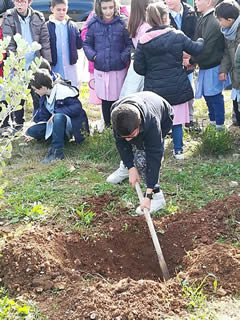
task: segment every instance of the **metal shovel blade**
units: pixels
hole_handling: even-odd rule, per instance
[[[145,208],[144,211],[144,215],[147,222],[152,239],[155,249],[157,253],[158,259],[163,276],[164,280],[168,280],[170,278],[168,269],[162,252],[157,236],[151,217],[149,212],[150,211]],[[135,186],[138,196],[140,203],[143,199],[143,195],[142,191],[138,182],[136,182]]]

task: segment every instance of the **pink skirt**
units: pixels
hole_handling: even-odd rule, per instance
[[[90,104],[101,105],[101,99],[99,99],[97,95],[95,90],[95,86],[94,73],[90,73],[89,76],[90,74],[89,89],[89,102]]]
[[[175,125],[189,123],[189,111],[188,102],[185,102],[185,103],[177,105],[173,105],[174,113],[173,125]]]
[[[101,99],[109,101],[115,101],[119,99],[120,93],[126,76],[127,70],[127,69],[116,71],[103,72],[95,69],[94,71],[95,85],[95,89],[97,96]]]

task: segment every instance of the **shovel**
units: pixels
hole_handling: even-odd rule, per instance
[[[150,214],[148,209],[144,208],[144,215],[147,222],[154,246],[157,253],[158,259],[163,276],[164,281],[165,280],[167,280],[170,278],[168,269],[165,261],[163,255],[158,239],[156,233]],[[143,195],[142,191],[138,182],[136,182],[135,186],[138,196],[140,203],[143,199]]]

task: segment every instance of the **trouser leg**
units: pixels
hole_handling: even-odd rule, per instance
[[[109,127],[111,122],[111,118],[110,111],[112,104],[116,101],[112,101],[102,100],[102,110],[104,121],[106,126]]]
[[[175,152],[183,151],[183,133],[182,124],[177,124],[179,125],[173,125],[172,128],[172,134],[174,149]]]

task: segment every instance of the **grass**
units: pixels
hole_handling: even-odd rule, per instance
[[[65,145],[65,156],[66,160],[46,165],[39,164],[39,160],[46,155],[49,145],[31,140],[28,144],[15,142],[13,156],[4,170],[5,196],[5,201],[2,207],[2,215],[13,222],[22,219],[36,221],[40,221],[57,216],[64,220],[68,218],[69,213],[79,205],[84,197],[99,196],[105,193],[118,197],[119,201],[123,206],[130,203],[134,207],[138,201],[135,191],[131,189],[127,181],[119,186],[111,185],[104,180],[118,166],[120,158],[115,146],[113,135],[111,129],[107,129],[100,135],[95,132],[92,136],[88,137],[84,143],[80,145],[69,143]],[[161,172],[161,185],[167,201],[167,207],[159,213],[164,215],[189,208],[200,208],[211,200],[221,199],[239,190],[239,185],[234,188],[230,185],[231,180],[240,181],[240,166],[237,158],[232,158],[230,154],[219,158],[208,156],[207,158],[199,154],[200,139],[185,132],[184,138],[185,142],[186,158],[183,162],[177,162],[171,158],[172,142],[170,138],[166,140],[165,160]],[[87,104],[87,89],[85,84],[81,93],[81,99],[90,119],[93,111],[92,106]],[[207,111],[202,99],[201,104],[197,101],[195,109],[197,115],[203,115]],[[231,105],[227,104],[227,114],[230,114]],[[95,115],[94,119],[100,118],[99,110]],[[225,97],[229,98],[228,90]],[[21,179],[18,178],[21,172]]]
[[[106,182],[106,177],[118,167],[120,158],[115,146],[112,130],[107,129],[100,135],[96,133],[86,139],[82,145],[76,145],[68,142],[65,147],[65,160],[44,165],[39,163],[39,160],[44,158],[49,147],[47,143],[32,141],[25,143],[21,137],[14,143],[12,158],[7,161],[7,166],[3,169],[4,174],[1,178],[2,192],[0,189],[0,201],[1,217],[8,223],[14,224],[21,222],[33,224],[54,221],[63,225],[69,230],[78,229],[84,230],[90,227],[95,214],[83,200],[87,197],[96,197],[107,193],[116,199],[104,208],[110,214],[116,214],[116,206],[128,207],[130,214],[138,204],[137,193],[130,187],[128,180],[120,185],[112,185]],[[240,181],[240,170],[239,159],[232,156],[230,152],[222,156],[203,155],[199,153],[199,146],[202,140],[197,136],[184,132],[186,160],[178,162],[172,158],[172,140],[168,138],[165,144],[166,149],[164,162],[161,171],[161,187],[166,197],[167,207],[154,215],[167,215],[178,211],[189,210],[202,207],[212,200],[222,199],[236,192],[240,193],[240,185],[232,186],[231,181]],[[84,83],[81,92],[81,100],[90,119],[95,120],[100,119],[100,108],[87,103],[88,88]],[[195,104],[196,117],[200,124],[207,122],[207,109],[203,100],[197,100]],[[199,314],[193,314],[187,319],[215,319],[204,315],[205,299],[201,295],[193,298],[200,301]],[[231,103],[229,99],[229,92],[225,92],[227,121],[231,120]],[[124,233],[129,229],[126,223],[123,227]],[[240,153],[237,148],[234,153]],[[239,245],[233,240],[233,245]],[[223,242],[226,239],[218,239]]]
[[[16,319],[20,320],[29,319],[43,320],[47,320],[45,316],[42,316],[36,306],[29,302],[24,301],[23,299],[18,299],[20,300],[16,301],[10,298],[7,291],[2,287],[0,289],[0,319]]]

